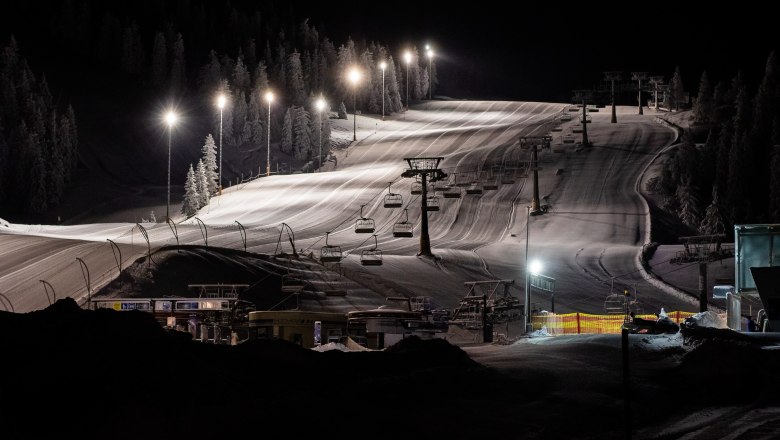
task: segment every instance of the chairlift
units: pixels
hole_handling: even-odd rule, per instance
[[[393,227],[393,236],[399,238],[404,238],[413,237],[413,224],[408,221],[408,209],[404,209],[405,217],[405,221],[396,222]]]
[[[305,281],[290,274],[282,275],[282,282],[281,291],[285,293],[296,293],[302,291],[305,285]]]
[[[336,262],[340,262],[343,257],[341,247],[336,245],[329,245],[328,240],[329,232],[326,232],[326,244],[321,248],[321,252],[320,261],[323,263]]]
[[[456,176],[456,179],[455,186],[460,187],[467,187],[471,185],[471,182],[464,180],[462,180],[458,181]]]
[[[592,122],[592,118],[591,115],[587,114],[586,114],[583,120],[583,116],[580,116],[579,120],[581,124],[584,120],[585,123],[590,123]]]
[[[567,113],[563,113],[562,115],[561,113],[560,120],[563,122],[567,122],[572,120],[572,116],[571,115]],[[576,109],[573,111],[577,111]]]
[[[422,194],[422,183],[418,181],[414,181],[411,185],[411,194],[415,195],[419,195]]]
[[[551,127],[551,132],[561,132],[563,128],[560,126],[556,126],[552,128]]]
[[[501,178],[500,180],[501,184],[513,184],[515,183],[514,174],[514,169],[510,169],[505,166],[503,163],[502,167]]]
[[[577,124],[579,125],[574,125],[572,128],[572,132],[575,133],[582,133],[583,131],[582,125]]]
[[[427,197],[426,201],[426,205],[427,205],[425,209],[427,211],[439,211],[439,198],[434,194]]]
[[[392,193],[391,188],[392,182],[390,182],[388,186],[388,194],[384,198],[384,208],[398,208],[403,206],[403,202],[402,195],[398,194]]]
[[[478,177],[478,172],[476,176],[475,175],[475,180],[468,186],[466,190],[466,194],[474,195],[478,195],[482,194],[482,187],[480,184]]]
[[[383,261],[382,255],[382,251],[378,249],[377,236],[375,233],[374,237],[375,241],[375,245],[373,249],[367,250],[363,250],[360,257],[361,265],[366,266],[377,266],[382,265]]]
[[[579,110],[578,106],[571,106],[573,107],[569,107],[568,110],[570,112],[575,112],[579,111]]]
[[[363,216],[363,207],[366,205],[361,205],[360,218],[356,221],[355,228],[355,233],[373,233],[375,230],[375,221],[371,218],[367,218]]]
[[[457,173],[452,173],[449,183],[447,187],[443,192],[444,198],[461,198],[461,191],[457,184]]]
[[[562,143],[565,144],[571,144],[575,143],[575,137],[571,134],[567,134],[562,136]]]

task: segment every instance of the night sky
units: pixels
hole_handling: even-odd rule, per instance
[[[604,70],[647,71],[652,75],[664,75],[668,81],[676,65],[680,66],[686,88],[696,88],[702,70],[707,70],[711,79],[729,81],[741,67],[749,84],[757,84],[761,77],[767,56],[777,46],[772,13],[743,3],[719,10],[712,4],[706,7],[680,3],[620,2],[619,6],[605,2],[583,2],[584,6],[573,6],[568,2],[546,2],[549,6],[541,6],[539,2],[474,2],[475,7],[456,7],[437,2],[392,2],[392,10],[375,7],[364,1],[343,1],[337,11],[328,2],[309,7],[298,6],[294,11],[297,16],[309,11],[312,23],[325,22],[328,34],[338,40],[347,36],[378,40],[394,46],[417,43],[420,48],[429,40],[436,50],[441,93],[455,96],[509,99],[569,101],[572,89],[598,86]]]
[[[680,66],[686,88],[695,93],[701,71],[706,68],[712,81],[729,81],[741,68],[749,85],[754,88],[762,76],[767,54],[776,47],[777,36],[772,34],[774,15],[758,6],[738,3],[719,10],[713,3],[706,6],[685,4],[584,2],[582,6],[572,6],[568,3],[530,2],[480,1],[469,7],[456,6],[452,3],[399,1],[389,2],[351,1],[319,2],[276,2],[276,13],[285,20],[300,21],[306,17],[338,45],[349,36],[357,40],[376,41],[396,49],[398,58],[404,48],[415,44],[421,51],[427,41],[435,48],[440,86],[437,93],[458,98],[472,98],[569,101],[572,89],[599,86],[604,70],[643,71],[669,78],[676,65]],[[40,22],[42,1],[38,6],[23,3],[3,4],[0,32],[4,45],[10,32],[28,37],[18,38],[26,55],[33,61],[47,62],[42,41],[32,41],[31,28],[50,25]],[[257,3],[235,0],[231,4],[254,7]],[[155,2],[140,2],[149,14]]]

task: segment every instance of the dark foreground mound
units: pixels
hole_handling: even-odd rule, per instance
[[[463,351],[442,340],[424,341],[411,337],[383,352],[344,353],[335,351],[319,353],[279,340],[256,340],[236,346],[213,346],[192,341],[187,334],[165,331],[148,315],[140,312],[84,311],[71,300],[65,298],[47,309],[26,314],[0,313],[0,439],[57,438],[188,438],[239,438],[267,436],[297,438],[306,435],[375,438],[423,437],[478,438],[516,431],[513,403],[522,391],[519,383],[471,361]]]

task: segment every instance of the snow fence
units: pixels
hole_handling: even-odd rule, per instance
[[[585,333],[606,334],[617,334],[621,333],[621,327],[624,322],[624,315],[598,315],[582,313],[572,313],[568,314],[551,314],[533,315],[531,318],[533,330],[541,330],[544,326],[550,335],[577,334]],[[676,323],[679,324],[687,318],[696,314],[692,312],[674,311],[665,314]],[[636,317],[655,321],[658,317],[653,314],[636,315]]]

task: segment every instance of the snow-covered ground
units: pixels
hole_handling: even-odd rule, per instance
[[[428,103],[384,121],[358,114],[356,143],[334,151],[337,161],[327,163],[322,172],[264,177],[230,187],[196,215],[206,226],[209,245],[243,249],[239,223],[246,229],[247,250],[263,253],[275,252],[281,223],[287,223],[295,233],[295,246],[317,259],[329,231],[328,245],[340,245],[346,256],[340,270],[374,289],[401,290],[411,295],[430,296],[443,307],[453,307],[465,293],[463,281],[494,279],[515,279],[513,294],[523,296],[526,234],[530,259],[544,260],[543,274],[555,278],[555,312],[603,312],[604,298],[614,289],[635,288],[644,311],[671,310],[696,310],[695,303],[654,282],[637,266],[637,254],[648,238],[648,211],[637,191],[637,180],[651,158],[674,139],[674,132],[656,122],[653,115],[636,116],[634,107],[619,107],[619,124],[609,124],[609,112],[594,113],[588,128],[593,147],[583,149],[575,144],[560,144],[560,135],[569,133],[575,122],[564,122],[562,132],[551,132],[566,105],[546,103],[449,101]],[[173,228],[166,224],[101,223],[69,226],[13,225],[0,229],[0,292],[8,296],[17,311],[29,311],[49,305],[40,280],[51,282],[59,297],[71,296],[83,301],[88,290],[77,257],[87,263],[93,293],[119,273],[109,240],[117,243],[122,252],[122,268],[148,251],[142,233],[148,234],[152,250],[177,243]],[[504,166],[515,169],[514,184],[501,184],[497,190],[455,199],[440,198],[441,210],[429,214],[430,237],[436,260],[419,257],[420,199],[409,192],[412,180],[400,177],[407,165],[404,157],[443,156],[440,167],[453,178],[478,181],[499,177],[491,172]],[[526,209],[532,196],[532,181],[522,170],[528,166],[529,152],[518,147],[519,136],[552,135],[557,152],[540,152],[539,191],[541,202],[552,207],[546,215],[530,217],[530,231],[526,231]],[[375,220],[378,247],[384,254],[383,266],[360,266],[360,251],[375,247],[372,235],[353,232],[363,206],[362,216]],[[406,219],[404,210],[382,207],[390,182],[392,192],[402,195],[415,238],[394,238],[391,233],[394,223]],[[198,220],[177,218],[176,232],[180,244],[203,244],[204,238]],[[553,300],[550,293],[533,291],[531,297],[534,308],[547,309]],[[336,137],[352,134],[352,114],[347,121],[334,121]]]

